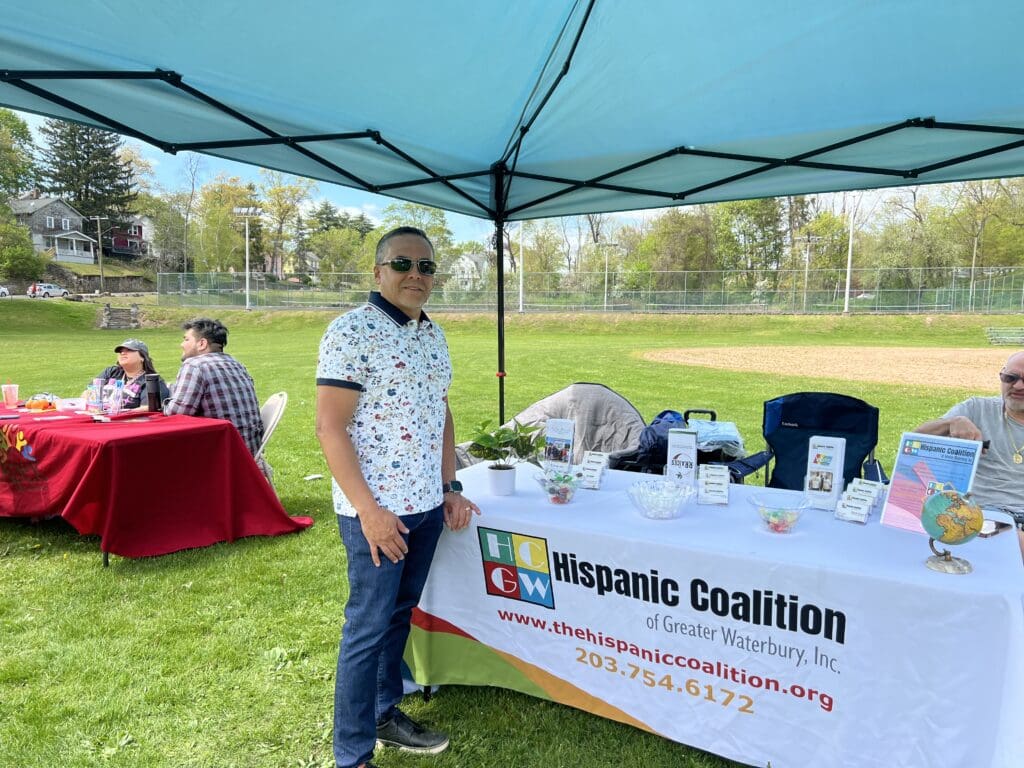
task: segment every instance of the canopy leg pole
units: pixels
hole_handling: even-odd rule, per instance
[[[504,163],[497,163],[492,166],[495,209],[494,221],[495,225],[496,273],[497,277],[496,294],[498,365],[497,375],[499,386],[499,424],[505,424],[505,338],[504,265],[505,253],[504,230],[507,199],[506,180],[506,169]]]

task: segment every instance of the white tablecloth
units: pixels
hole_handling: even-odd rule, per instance
[[[551,699],[662,734],[668,738],[752,765],[790,766],[1020,768],[1024,763],[1020,723],[1024,710],[1024,575],[1015,535],[1004,534],[955,548],[975,566],[970,576],[942,575],[924,567],[929,548],[925,537],[879,525],[875,516],[864,526],[835,520],[830,512],[809,510],[789,536],[765,532],[747,498],[751,493],[787,494],[750,486],[731,486],[728,507],[703,506],[691,501],[679,520],[646,520],[634,510],[624,490],[643,475],[609,472],[600,491],[579,490],[570,505],[552,506],[531,478],[537,469],[521,465],[514,497],[490,497],[482,463],[460,473],[466,492],[484,511],[469,530],[443,534],[406,654],[418,683],[496,685]]]

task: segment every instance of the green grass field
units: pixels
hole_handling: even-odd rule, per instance
[[[330,728],[337,644],[346,592],[344,557],[330,505],[328,480],[302,481],[310,473],[328,474],[313,432],[315,350],[332,313],[252,313],[218,312],[231,331],[229,348],[254,374],[260,399],[282,388],[290,394],[288,410],[268,449],[281,499],[291,514],[315,517],[314,527],[299,535],[253,539],[150,559],[111,558],[111,568],[102,569],[97,539],[80,537],[60,521],[36,524],[0,518],[0,765],[21,768],[108,766],[310,768],[331,765]],[[602,382],[628,397],[648,420],[661,409],[711,408],[738,425],[750,451],[759,450],[762,401],[785,392],[822,388],[864,398],[881,408],[880,458],[890,468],[899,435],[970,394],[919,380],[903,385],[853,384],[830,378],[828,360],[822,359],[820,379],[708,370],[696,358],[691,366],[670,366],[641,360],[637,353],[652,348],[710,346],[781,344],[958,347],[985,347],[984,326],[1007,324],[987,317],[943,317],[932,325],[924,316],[849,317],[675,316],[611,317],[511,316],[507,323],[507,416],[573,381]],[[408,710],[451,732],[453,747],[429,760],[384,752],[375,759],[381,766],[615,766],[619,764],[693,768],[734,764],[589,714],[501,690],[447,687],[429,703],[411,696]],[[95,331],[96,305],[60,301],[34,302],[0,301],[0,380],[18,382],[23,396],[44,390],[67,396],[79,393],[94,375],[113,360],[113,346],[131,334],[146,339],[160,372],[170,380],[178,367],[181,311],[148,306],[147,327],[138,332]],[[488,316],[442,316],[456,371],[450,399],[460,441],[479,420],[497,417],[495,322]]]

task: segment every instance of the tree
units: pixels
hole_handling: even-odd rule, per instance
[[[927,190],[911,187],[888,199],[882,209],[878,232],[866,241],[866,261],[873,266],[893,270],[886,273],[886,281],[879,287],[905,289],[944,284],[947,278],[945,268],[955,266],[963,235],[952,221],[947,208],[932,202]]]
[[[35,182],[37,173],[34,160],[34,147],[30,131],[26,123],[12,111],[0,108],[0,199],[5,201],[32,187]]]
[[[349,226],[359,232],[361,237],[365,239],[370,233],[374,231],[375,225],[365,214],[361,213],[358,216],[350,218]]]
[[[724,209],[732,216],[732,230],[741,247],[741,263],[736,266],[747,271],[743,281],[749,289],[762,277],[758,272],[773,274],[780,265],[784,254],[784,231],[782,204],[778,198],[765,198],[724,203]]]
[[[226,177],[222,175],[201,188],[196,213],[198,236],[192,238],[196,244],[193,255],[196,272],[239,270],[244,269],[244,235],[240,232],[234,208],[252,205],[252,187],[242,184],[238,177]],[[253,219],[250,225],[250,248],[252,249],[252,224],[259,220]]]
[[[43,275],[45,262],[34,250],[28,229],[17,224],[12,213],[6,204],[0,203],[0,275],[7,279],[24,280],[37,280]]]
[[[125,223],[130,215],[137,194],[133,191],[134,173],[129,161],[121,159],[122,139],[115,134],[92,127],[52,119],[46,121],[40,130],[46,142],[42,155],[41,179],[46,190],[65,199],[85,216],[107,216],[115,223]]]
[[[382,228],[387,231],[399,226],[412,226],[424,230],[434,246],[435,258],[442,272],[447,272],[457,255],[454,251],[454,242],[453,235],[448,226],[446,215],[442,210],[410,202],[396,203],[389,204],[384,210]]]
[[[118,152],[118,157],[125,166],[131,169],[133,183],[137,194],[145,193],[152,194],[156,187],[154,166],[152,162],[143,156],[136,146],[122,145]]]
[[[183,234],[182,255],[183,263],[182,270],[187,273],[190,252],[189,247],[189,228],[195,208],[199,178],[203,168],[203,162],[198,154],[188,153],[186,157],[185,173],[189,186],[188,194],[180,197],[181,203],[180,209],[183,217]]]
[[[338,287],[342,279],[341,273],[355,272],[360,271],[362,256],[361,250],[362,240],[358,232],[350,228],[334,228],[311,235],[309,241],[310,250],[320,258],[319,269],[323,286],[333,289]]]
[[[325,232],[334,229],[340,229],[349,225],[349,216],[340,211],[330,201],[324,200],[310,213],[307,219],[307,226],[310,235]]]
[[[149,245],[148,261],[156,272],[184,271],[183,246],[184,218],[182,214],[187,194],[182,192],[162,196],[140,193],[136,202],[138,212],[148,218],[152,223],[152,230],[146,234]]]
[[[270,251],[265,256],[265,270],[283,278],[283,268],[289,244],[294,245],[298,219],[302,206],[316,188],[316,182],[310,179],[298,177],[287,177],[282,173],[261,168],[260,174],[263,179],[259,189],[262,196],[263,217],[269,228]]]
[[[952,207],[952,220],[971,240],[971,279],[973,287],[977,267],[985,265],[984,239],[988,222],[996,215],[1002,196],[1002,188],[997,181],[978,180],[958,183],[949,186],[956,192]]]

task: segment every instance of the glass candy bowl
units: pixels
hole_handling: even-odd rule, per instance
[[[810,505],[806,499],[800,499],[796,501],[777,501],[764,496],[749,496],[749,501],[756,510],[767,530],[773,533],[790,533],[793,529],[805,509]]]
[[[579,478],[569,473],[548,472],[535,475],[535,479],[548,497],[549,501],[554,504],[566,504],[571,501],[580,482]]]
[[[640,480],[628,488],[630,498],[641,514],[645,517],[653,519],[672,519],[680,516],[686,503],[695,493],[695,488],[678,484],[670,480],[665,479]]]

